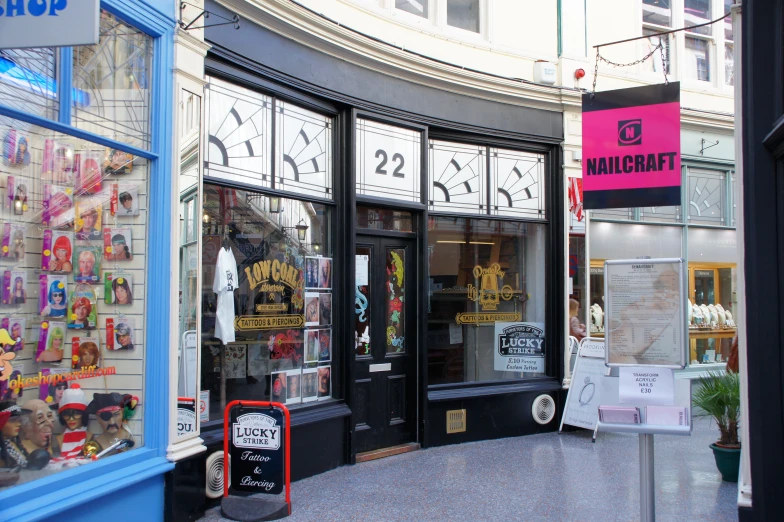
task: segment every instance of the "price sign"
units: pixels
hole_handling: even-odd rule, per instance
[[[356,131],[357,139],[357,193],[365,195],[409,201],[420,202],[421,133],[418,131],[375,122],[370,120],[358,118]]]
[[[256,493],[278,494],[282,492],[284,485],[284,475],[285,449],[283,440],[284,434],[284,413],[276,409],[256,407],[238,407],[231,410],[230,421],[230,442],[229,447],[230,459],[231,487],[235,490]]]
[[[673,370],[665,368],[635,367],[620,367],[619,372],[619,400],[620,404],[644,405],[674,405],[674,385]]]

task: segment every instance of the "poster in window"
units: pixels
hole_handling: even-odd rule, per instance
[[[317,293],[305,292],[305,326],[319,326],[320,322],[319,307],[319,294]]]
[[[305,288],[318,288],[319,278],[319,257],[305,257]]]
[[[239,379],[247,377],[246,371],[247,367],[246,362],[246,356],[247,354],[245,345],[229,345],[225,346],[226,352],[225,357],[226,361],[225,376],[228,379]]]
[[[303,403],[315,401],[318,399],[318,381],[317,368],[306,368],[302,370],[302,387],[301,394]]]
[[[524,322],[496,322],[494,326],[495,330],[494,335],[495,346],[494,355],[494,370],[499,371],[509,371],[531,373],[545,373],[545,338],[544,323]]]
[[[323,400],[331,398],[331,388],[332,384],[331,379],[331,366],[323,366],[318,368],[318,400]]]
[[[323,329],[318,331],[319,345],[319,362],[330,362],[332,353],[331,333],[331,329]]]
[[[332,289],[332,258],[319,258],[319,289]]]
[[[331,313],[332,309],[332,293],[320,293],[319,296],[319,324],[322,326],[327,326],[331,325],[332,321],[332,317]]]
[[[287,399],[287,372],[275,372],[271,374],[271,402],[279,402],[285,404]]]
[[[319,358],[319,330],[307,330],[305,333],[305,341],[304,360],[305,364],[314,363],[318,362]]]
[[[287,372],[286,377],[287,381],[286,385],[287,391],[286,400],[286,404],[299,403],[301,402],[301,370],[295,370]]]

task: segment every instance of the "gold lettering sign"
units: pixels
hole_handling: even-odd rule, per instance
[[[474,267],[473,274],[480,284],[479,289],[470,283],[468,286],[468,296],[469,300],[480,303],[483,310],[496,310],[501,299],[508,301],[513,297],[514,292],[510,285],[503,285],[499,290],[499,278],[502,282],[505,274],[498,263],[494,263],[486,268],[479,265]]]
[[[259,313],[268,312],[282,312],[288,310],[288,304],[284,303],[275,303],[271,304],[257,304],[255,307],[255,311]]]
[[[476,324],[500,322],[517,322],[522,320],[521,313],[519,312],[469,312],[465,313],[458,313],[456,317],[457,324]]]
[[[299,283],[299,270],[294,267],[275,259],[271,260],[260,261],[251,266],[244,268],[251,290],[256,289],[259,285],[263,285],[259,292],[283,292],[283,285],[295,290]],[[279,284],[266,284],[271,281]]]
[[[234,319],[235,330],[242,331],[269,330],[271,329],[302,328],[304,325],[304,315],[277,315],[273,316],[241,316]]]

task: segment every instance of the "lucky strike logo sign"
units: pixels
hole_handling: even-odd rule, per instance
[[[254,413],[239,416],[236,422],[232,424],[233,445],[242,448],[247,448],[271,450],[278,450],[280,447],[280,437],[281,431],[274,418],[263,414]]]

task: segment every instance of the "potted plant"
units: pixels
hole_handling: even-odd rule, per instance
[[[740,383],[738,373],[713,371],[706,377],[700,377],[700,386],[693,394],[693,404],[705,412],[700,416],[711,416],[715,421],[720,431],[720,437],[718,441],[710,445],[713,451],[717,467],[724,481],[737,482],[740,462],[740,443],[738,437],[738,427],[740,412]]]

